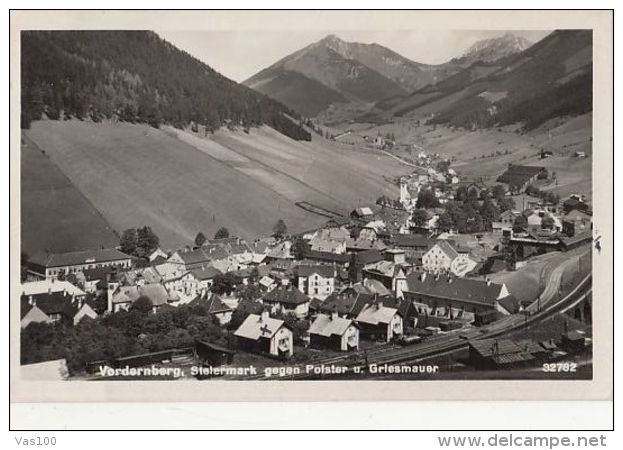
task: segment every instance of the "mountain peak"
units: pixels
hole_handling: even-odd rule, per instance
[[[506,32],[505,34],[492,38],[480,40],[476,42],[463,53],[462,57],[471,59],[475,61],[480,60],[487,62],[491,62],[506,56],[523,51],[532,45],[532,42],[520,36],[516,35],[511,32]]]

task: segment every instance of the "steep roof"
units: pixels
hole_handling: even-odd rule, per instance
[[[376,325],[380,323],[382,324],[386,324],[390,323],[395,314],[399,311],[395,308],[388,307],[378,303],[371,305],[367,305],[359,314],[356,319],[358,322]]]
[[[437,277],[427,274],[411,273],[407,278],[407,287],[406,291],[410,293],[466,302],[482,304],[494,305],[500,295],[503,285],[492,283],[488,284],[484,281],[471,279],[442,276]]]
[[[55,280],[50,280],[49,279],[23,283],[21,286],[23,295],[33,295],[51,292],[61,292],[65,291],[70,295],[84,296],[85,292],[67,281]]]
[[[335,277],[335,270],[332,266],[326,265],[300,265],[295,268],[297,275],[301,277],[308,277],[317,274],[325,278]]]
[[[309,328],[309,333],[328,337],[335,335],[342,336],[353,323],[352,320],[333,315],[319,314]]]
[[[235,336],[241,337],[254,340],[257,340],[261,338],[271,338],[285,323],[283,320],[266,317],[263,318],[262,315],[250,314],[234,333]]]
[[[356,254],[355,259],[356,263],[361,265],[365,265],[375,263],[383,260],[383,256],[381,252],[377,249],[373,249],[369,250],[365,250]]]
[[[191,306],[204,306],[208,312],[208,313],[213,314],[233,311],[230,307],[226,305],[218,295],[213,295],[209,298],[203,298],[200,296],[198,296],[191,301],[188,305]]]
[[[444,240],[437,240],[436,245],[452,260],[454,260],[458,255],[458,253],[448,241]]]
[[[78,301],[69,296],[59,292],[48,294],[48,293],[33,295],[32,297],[34,302],[39,309],[47,315],[56,314],[61,314],[68,318],[73,318],[80,308]],[[24,315],[34,306],[29,304],[29,296],[21,296],[21,311]]]
[[[334,293],[328,296],[320,306],[320,311],[326,313],[336,312],[341,315],[345,315],[356,316],[365,306],[367,304],[374,302],[374,294],[368,293],[361,293],[353,291],[348,293]]]
[[[197,280],[206,280],[215,278],[218,275],[222,274],[222,272],[215,268],[211,266],[206,266],[208,267],[199,268],[191,270],[191,272]]]
[[[116,261],[130,259],[132,257],[116,249],[112,248],[110,249],[104,249],[86,250],[62,253],[49,253],[41,252],[34,255],[29,259],[29,263],[36,264],[48,268],[59,267],[92,263]]]
[[[420,234],[395,234],[393,237],[393,241],[395,245],[399,247],[414,248],[428,248],[431,244],[431,240],[427,236]]]
[[[271,291],[264,295],[263,302],[276,303],[292,304],[296,305],[306,303],[310,301],[310,298],[297,289],[291,286],[279,286]]]
[[[538,166],[513,165],[515,164],[509,166],[507,170],[501,175],[497,179],[498,182],[505,183],[514,186],[520,186],[526,183],[532,178],[542,172],[546,168]]]

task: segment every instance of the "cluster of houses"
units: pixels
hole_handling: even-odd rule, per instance
[[[356,209],[347,217],[333,217],[321,228],[286,238],[264,238],[249,242],[236,237],[207,240],[203,245],[170,252],[157,249],[138,265],[132,257],[116,249],[89,250],[67,253],[42,253],[28,260],[28,281],[22,284],[21,307],[22,328],[33,322],[55,323],[61,321],[75,325],[82,320],[129,309],[140,298],[149,298],[154,312],[182,305],[202,305],[223,327],[229,327],[235,311],[243,312],[244,320],[232,330],[241,348],[281,358],[293,356],[296,344],[293,331],[285,316],[309,323],[305,345],[339,351],[358,349],[360,338],[388,342],[409,334],[428,333],[460,327],[470,323],[480,324],[520,311],[523,307],[506,287],[480,276],[499,261],[503,246],[511,246],[520,259],[534,253],[580,245],[591,232],[591,214],[582,196],[573,196],[562,204],[563,216],[557,205],[535,204],[522,212],[506,211],[492,224],[493,234],[499,234],[499,245],[483,255],[483,244],[474,236],[475,245],[465,246],[451,233],[437,233],[435,223],[443,210],[432,212],[426,225],[415,227],[411,218],[421,189],[431,189],[441,204],[453,199],[453,190],[440,187],[460,183],[455,172],[447,167],[444,173],[430,167],[425,174],[400,179],[399,207],[362,206]],[[522,191],[543,173],[538,167],[511,166],[499,180],[507,184],[510,191]],[[214,294],[215,283],[227,276],[236,284],[230,292]],[[254,298],[242,300],[238,289],[254,287]],[[524,215],[525,223],[520,231],[516,226],[519,215]],[[104,307],[96,307],[94,298],[104,299]],[[485,189],[476,183],[470,183],[467,189]]]

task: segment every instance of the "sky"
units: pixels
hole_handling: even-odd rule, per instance
[[[334,34],[347,42],[378,43],[416,62],[431,64],[440,64],[460,55],[476,41],[503,35],[507,30],[410,30],[380,31],[328,30],[282,31],[261,30],[255,31],[187,31],[155,30],[161,37],[205,63],[228,78],[241,82],[280,59],[330,34]],[[551,31],[545,30],[515,31],[511,32],[536,43]]]

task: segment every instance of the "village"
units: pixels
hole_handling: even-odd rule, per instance
[[[70,372],[77,374],[96,374],[98,365],[116,366],[191,361],[212,367],[251,363],[265,368],[281,363],[307,364],[351,354],[379,352],[399,346],[417,346],[433,337],[477,330],[508,318],[538,312],[561,291],[553,277],[542,280],[542,290],[529,296],[504,282],[530,268],[532,262],[548,253],[577,255],[576,273],[590,273],[591,209],[580,193],[562,201],[544,188],[553,176],[543,167],[512,165],[490,186],[478,180],[463,181],[448,161],[421,151],[412,174],[394,179],[400,193],[399,198],[380,197],[374,205],[356,207],[348,216],[332,214],[323,227],[291,235],[283,221],[276,222],[273,235],[249,242],[231,235],[225,227],[210,240],[200,232],[192,245],[173,251],[163,250],[149,227],[125,232],[119,248],[35,254],[24,263],[20,310],[23,333],[34,326],[71,327],[138,311],[147,316],[164,316],[167,311],[184,310],[210,318],[210,333],[187,337],[183,348],[141,347],[159,350],[143,353],[105,352],[90,359],[83,356]],[[470,361],[473,368],[502,369],[555,360],[557,354],[583,353],[591,339],[584,331],[570,330],[567,323],[558,343],[553,339],[522,341],[501,338],[470,341]],[[572,312],[579,323],[590,319],[590,301],[585,301]],[[22,361],[30,366],[45,363],[22,348]],[[149,333],[138,330],[143,338]]]

